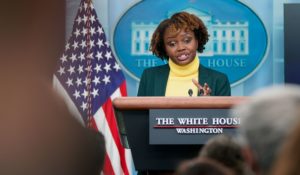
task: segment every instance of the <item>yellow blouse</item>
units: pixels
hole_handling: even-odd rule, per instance
[[[189,96],[189,92],[188,94],[189,89],[193,89],[193,95],[191,96],[197,96],[198,91],[196,86],[193,84],[192,79],[194,79],[198,81],[198,75],[199,61],[200,63],[198,56],[196,56],[194,60],[190,63],[188,64],[183,66],[175,64],[170,58],[168,63],[170,68],[170,71],[167,83],[166,91],[165,96]]]

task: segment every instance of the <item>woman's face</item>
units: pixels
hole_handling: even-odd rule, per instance
[[[193,61],[196,55],[197,50],[198,46],[198,42],[195,37],[193,32],[189,30],[184,30],[182,29],[178,32],[174,32],[171,28],[167,28],[165,32],[164,37],[163,35],[165,49],[167,54],[173,62],[177,64],[178,65],[186,65]]]

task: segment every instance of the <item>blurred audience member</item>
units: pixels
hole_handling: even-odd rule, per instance
[[[59,0],[42,1],[38,0],[27,0],[25,1],[5,1],[1,2],[0,11],[0,61],[0,83],[1,81],[0,94],[1,98],[0,103],[0,174],[7,175],[87,175],[98,174],[103,165],[104,149],[104,141],[103,136],[90,132],[79,123],[75,118],[70,115],[68,110],[63,102],[52,90],[52,77],[55,66],[64,48],[65,18],[65,1]]]
[[[241,125],[239,130],[240,136],[240,140],[243,145],[244,149],[243,149],[246,160],[250,165],[256,174],[268,174],[273,164],[273,162],[277,157],[278,150],[280,149],[286,138],[299,119],[300,94],[300,90],[299,86],[289,85],[277,86],[263,89],[256,93],[247,103],[239,105],[232,111],[241,117]]]
[[[0,58],[1,62],[0,67],[0,76],[6,80],[10,78],[11,74],[15,74],[25,79],[29,79],[38,76],[50,82],[51,84],[55,67],[64,49],[65,37],[65,1],[59,0],[42,1],[38,0],[27,0],[25,1],[1,1],[0,12]]]
[[[274,175],[299,175],[300,173],[300,169],[299,165],[300,159],[300,132],[300,127],[299,122],[297,126],[295,129],[289,137],[287,137],[286,142],[283,146],[281,151],[280,152],[277,160],[273,167],[272,173],[269,174]],[[300,113],[300,107],[299,109],[299,115]]]
[[[200,157],[207,157],[217,161],[221,163],[227,167],[235,171],[235,174],[240,175],[246,175],[253,174],[246,163],[242,154],[242,149],[240,145],[231,137],[227,135],[218,135],[218,136],[211,138],[205,145],[201,150],[200,155]]]
[[[0,126],[0,174],[11,175],[66,175],[75,175],[98,174],[102,167],[104,154],[104,141],[103,137],[88,130],[81,125],[74,117],[70,116],[69,112],[63,102],[52,91],[51,87],[41,81],[35,80],[28,80],[29,84],[23,84],[21,89],[17,86],[18,82],[8,80],[2,87],[1,95]],[[24,82],[20,80],[21,85]]]
[[[218,162],[208,158],[203,158],[200,157],[182,162],[179,167],[175,173],[175,175],[236,175],[238,174],[234,174],[233,171],[232,171],[223,165]]]

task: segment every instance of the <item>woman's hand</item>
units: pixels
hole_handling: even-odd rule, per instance
[[[194,79],[192,79],[192,81],[196,87],[197,87],[199,92],[201,96],[210,96],[211,92],[211,90],[206,82],[204,85],[205,86],[202,86],[198,83],[199,82]]]

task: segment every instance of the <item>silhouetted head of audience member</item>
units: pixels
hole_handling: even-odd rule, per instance
[[[282,148],[279,153],[277,160],[275,162],[271,172],[270,175],[296,175],[300,174],[300,169],[299,165],[300,159],[300,132],[300,123],[298,122],[297,126],[290,136],[286,138],[286,141],[282,147]],[[299,109],[299,114],[300,112],[300,107]]]
[[[193,159],[182,162],[179,166],[175,173],[175,175],[235,175],[232,171],[220,163],[211,159],[198,157]]]
[[[243,146],[244,153],[246,161],[250,164],[251,168],[258,174],[267,174],[272,166],[273,162],[277,157],[278,150],[280,149],[286,138],[299,120],[300,92],[300,87],[293,85],[286,85],[284,86],[275,86],[263,89],[254,94],[249,101],[236,107],[233,111],[236,114],[241,117],[241,124],[239,130],[240,137],[239,138],[240,142]]]
[[[223,134],[224,135],[219,135],[214,137],[209,140],[201,150],[199,156],[202,157],[207,157],[217,161],[235,171],[236,174],[241,175],[248,174],[249,169],[247,167],[246,163],[242,154],[242,149],[241,147],[231,136]]]

